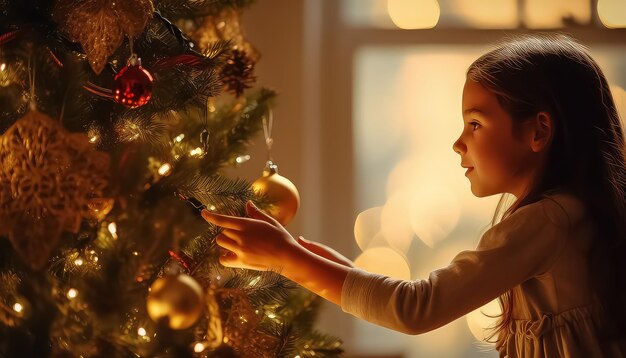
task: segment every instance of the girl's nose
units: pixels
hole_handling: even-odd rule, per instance
[[[453,151],[459,154],[460,155],[462,155],[464,149],[463,148],[465,147],[461,140],[461,137],[459,137],[453,144],[453,148],[452,146]]]

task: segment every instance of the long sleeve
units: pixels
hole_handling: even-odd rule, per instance
[[[481,306],[523,282],[548,270],[555,261],[566,242],[568,230],[580,216],[580,208],[565,205],[549,198],[523,207],[486,232],[475,249],[460,252],[447,267],[432,272],[428,279],[412,281],[394,279],[355,268],[348,273],[342,288],[341,306],[344,311],[376,324],[409,334],[420,334],[437,328]]]

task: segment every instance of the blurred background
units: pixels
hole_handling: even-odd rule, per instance
[[[260,83],[278,90],[279,96],[274,111],[273,156],[281,174],[292,180],[300,190],[302,208],[288,228],[292,233],[330,245],[367,270],[405,279],[425,279],[432,270],[445,266],[461,250],[474,248],[491,219],[498,197],[478,199],[472,196],[457,154],[452,151],[452,144],[462,130],[461,97],[466,70],[471,62],[507,35],[540,31],[565,31],[588,46],[609,79],[623,119],[626,113],[626,0],[258,0],[243,16],[244,33],[262,55],[256,70]],[[495,301],[435,331],[419,336],[407,336],[356,319],[327,303],[320,317],[319,329],[343,338],[348,357],[497,357],[492,345],[480,342],[492,321],[482,313],[497,314],[500,309]],[[252,159],[236,170],[236,175],[252,181],[260,175],[266,159],[263,138],[258,137],[250,154]]]

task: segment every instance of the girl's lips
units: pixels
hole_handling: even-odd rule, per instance
[[[472,167],[468,168],[465,174],[467,176],[472,170],[473,172],[473,169],[475,168]]]

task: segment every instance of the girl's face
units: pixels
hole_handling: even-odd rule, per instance
[[[529,184],[532,173],[530,166],[533,152],[528,143],[528,135],[524,129],[523,123],[513,136],[513,121],[509,113],[501,107],[495,95],[477,82],[467,79],[463,91],[462,105],[464,126],[460,137],[453,145],[454,151],[460,154],[462,167],[468,168],[466,175],[470,181],[472,193],[479,198],[501,193],[510,193],[519,198],[524,192]]]

